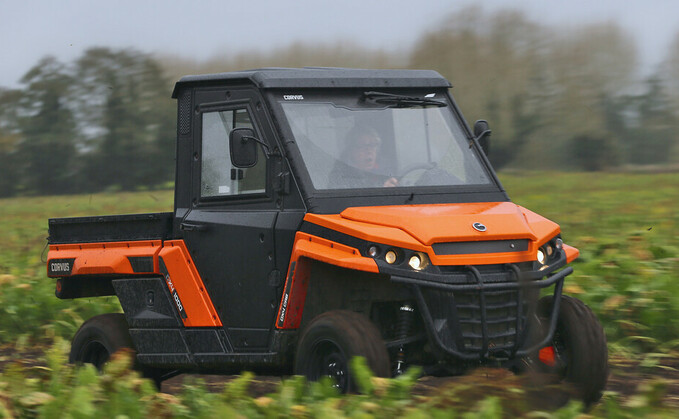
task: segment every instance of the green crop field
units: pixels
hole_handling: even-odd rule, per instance
[[[593,308],[604,324],[610,342],[635,341],[645,350],[665,348],[679,343],[679,227],[679,176],[675,174],[614,174],[592,173],[577,174],[555,173],[523,173],[519,175],[503,175],[502,181],[511,198],[517,203],[560,224],[565,242],[579,248],[581,255],[574,265],[575,274],[567,279],[566,292],[581,298]]]
[[[580,249],[581,256],[573,265],[575,273],[567,278],[565,292],[583,300],[597,313],[606,330],[611,354],[641,360],[650,368],[668,365],[662,361],[671,357],[678,366],[679,332],[679,177],[675,174],[578,173],[527,172],[501,174],[500,178],[513,201],[560,224],[565,242]],[[28,416],[45,413],[40,407],[54,406],[54,398],[66,385],[72,398],[76,388],[91,386],[99,390],[86,396],[85,410],[93,416],[107,403],[124,403],[103,397],[107,390],[119,397],[146,398],[148,403],[129,413],[122,407],[120,413],[133,417],[145,414],[164,403],[162,396],[153,395],[131,378],[124,383],[130,387],[110,389],[106,374],[95,378],[85,368],[78,371],[56,365],[65,360],[59,350],[83,321],[94,314],[121,310],[113,297],[63,301],[54,297],[54,282],[46,277],[43,260],[47,234],[47,218],[57,217],[166,211],[172,211],[173,191],[143,191],[135,193],[106,193],[89,195],[0,199],[0,347],[22,349],[28,347],[47,348],[57,341],[46,361],[49,372],[6,368],[0,375],[0,416],[28,412]],[[314,412],[337,412],[336,416],[358,416],[359,411],[377,416],[392,415],[428,416],[421,411],[399,410],[393,404],[385,411],[369,398],[343,402],[327,402],[319,388],[303,395],[295,384],[287,384],[268,400],[237,400],[227,409],[238,409],[238,403],[246,403],[253,416],[271,416],[267,406],[279,406],[279,412],[302,417],[317,416]],[[239,391],[235,382],[220,395],[211,396],[199,385],[187,385],[185,392],[197,392],[200,396],[171,399],[161,415],[180,416],[198,412],[217,412],[208,407],[191,404],[228,399],[227,394]],[[614,411],[614,398],[605,397],[598,414],[644,415],[658,390],[654,386],[640,395],[635,408]],[[501,406],[495,399],[485,399],[475,411],[495,417]],[[387,400],[402,391],[391,388],[402,384],[388,384],[383,393]],[[401,407],[411,409],[420,402],[405,395]],[[20,395],[11,390],[16,383],[29,383]],[[16,402],[37,394],[45,400]],[[581,410],[570,407],[574,416]],[[369,403],[363,408],[355,408],[361,403]],[[441,406],[430,406],[433,412]]]

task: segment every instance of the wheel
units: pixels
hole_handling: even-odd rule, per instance
[[[89,363],[94,365],[97,369],[101,370],[103,366],[110,358],[112,354],[122,348],[134,348],[128,329],[128,324],[123,314],[112,313],[95,316],[91,318],[84,323],[76,333],[73,339],[69,358],[69,362],[74,363]]]
[[[349,366],[349,361],[356,356],[361,356],[365,358],[369,367],[376,376],[385,377],[390,376],[390,367],[389,356],[379,331],[376,327],[368,318],[361,314],[343,310],[337,310],[324,313],[315,318],[305,329],[300,338],[295,359],[295,374],[306,376],[310,381],[316,381],[325,376],[330,377],[335,380],[335,387],[343,393],[355,391],[355,386]]]
[[[74,336],[69,357],[69,362],[78,364],[87,363],[93,364],[100,372],[104,365],[114,353],[123,348],[128,348],[133,351],[135,350],[124,314],[116,313],[109,313],[92,317],[83,324]],[[163,379],[168,372],[163,370],[139,365],[135,359],[133,367],[145,377],[153,381],[158,390],[160,390]]]
[[[551,346],[541,349],[537,357],[543,370],[557,375],[559,379],[573,384],[577,393],[587,405],[594,403],[600,399],[608,377],[608,356],[606,338],[602,327],[596,316],[589,307],[579,300],[569,296],[561,296],[556,330]],[[538,313],[547,318],[551,312],[553,297],[543,297],[538,303]]]

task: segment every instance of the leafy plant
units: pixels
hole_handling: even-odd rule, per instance
[[[506,382],[489,380],[479,385],[446,387],[428,397],[410,394],[421,372],[415,368],[394,379],[377,378],[372,375],[364,359],[355,358],[350,365],[362,391],[358,394],[339,395],[329,380],[311,383],[298,376],[283,380],[274,393],[254,398],[249,395],[249,388],[254,380],[254,374],[246,373],[225,384],[222,392],[209,392],[201,379],[188,379],[179,397],[155,392],[153,384],[131,369],[133,355],[128,352],[117,353],[100,374],[91,365],[75,366],[66,364],[67,342],[57,339],[45,357],[46,368],[28,369],[16,362],[0,373],[0,418],[8,417],[139,418],[203,418],[226,417],[267,418],[289,417],[298,418],[376,418],[380,417],[433,418],[461,417],[466,418],[502,418],[508,415],[541,418],[574,418],[583,415],[582,403],[572,402],[558,410],[533,410],[536,405],[526,402],[527,389],[506,386]],[[606,394],[602,402],[589,412],[590,417],[670,417],[671,411],[662,404],[666,388],[663,381],[652,381],[642,386],[638,394],[621,404],[616,394]]]

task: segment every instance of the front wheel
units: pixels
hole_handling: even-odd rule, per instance
[[[324,377],[329,377],[334,380],[336,388],[343,393],[355,391],[355,384],[349,366],[349,361],[356,356],[363,356],[375,375],[383,377],[390,377],[389,356],[379,331],[376,327],[368,318],[361,314],[344,310],[336,310],[324,313],[315,318],[305,329],[300,338],[295,361],[295,374],[306,376],[310,381],[316,381]]]
[[[602,327],[596,316],[588,306],[578,299],[568,296],[561,296],[556,331],[551,345],[540,350],[538,358],[546,371],[556,374],[559,378],[573,385],[577,393],[587,405],[595,402],[600,399],[608,378],[608,356],[606,338]],[[549,315],[553,304],[552,297],[543,297],[538,304],[538,313],[545,317]]]

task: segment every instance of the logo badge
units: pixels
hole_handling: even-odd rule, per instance
[[[487,229],[487,227],[483,224],[479,222],[476,222],[472,224],[472,227],[476,230],[480,232],[485,232]]]
[[[48,276],[55,277],[70,276],[72,272],[75,258],[67,258],[65,259],[53,259],[49,260],[48,265]]]

